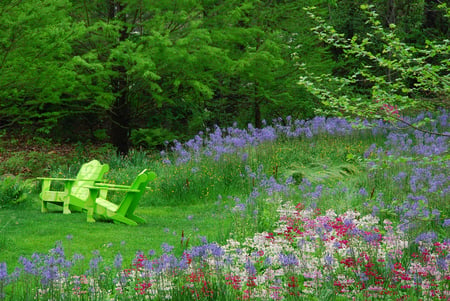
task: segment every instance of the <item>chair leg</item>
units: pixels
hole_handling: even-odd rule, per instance
[[[116,215],[109,217],[115,222],[121,222],[128,225],[138,225],[138,223],[137,222],[133,220],[128,218],[121,215]]]
[[[67,196],[63,203],[63,214],[71,214],[71,212],[69,208],[69,197]]]
[[[46,213],[48,212],[47,203],[46,201],[41,201],[41,211],[42,213]]]
[[[138,223],[138,224],[142,224],[146,222],[147,221],[142,218],[133,214],[132,215],[128,215],[127,218],[128,218]]]
[[[96,221],[93,216],[94,212],[94,208],[93,207],[89,207],[88,209],[87,207],[87,222],[94,223],[92,222],[96,222]]]

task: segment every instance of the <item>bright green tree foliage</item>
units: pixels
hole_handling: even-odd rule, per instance
[[[296,64],[300,61],[318,62],[316,69],[323,69],[319,60],[323,59],[324,51],[311,51],[312,34],[306,30],[309,26],[302,8],[310,1],[262,1],[258,0],[226,1],[193,0],[189,1],[97,0],[60,0],[30,1],[9,0],[1,3],[2,32],[0,45],[2,102],[0,120],[3,125],[32,123],[38,128],[48,131],[53,128],[66,136],[71,132],[93,132],[98,128],[106,128],[113,143],[122,154],[128,151],[130,137],[139,141],[162,140],[163,136],[174,137],[195,132],[216,123],[226,125],[236,120],[242,123],[252,122],[259,126],[264,118],[272,118],[288,114],[298,117],[312,116],[312,109],[317,103],[304,89],[295,84],[299,71]],[[298,42],[308,40],[301,48]]]
[[[444,68],[448,68],[447,43],[424,42],[426,37],[445,35],[446,23],[434,13],[434,6],[419,0],[409,1],[400,0],[374,1],[376,10],[383,22],[375,23],[376,16],[355,10],[355,0],[294,0],[272,1],[265,0],[223,1],[201,0],[172,1],[118,0],[5,0],[0,2],[0,127],[9,128],[22,125],[66,138],[82,134],[91,137],[99,130],[105,130],[120,153],[127,153],[131,143],[158,146],[166,140],[187,136],[215,124],[226,126],[237,120],[242,125],[251,122],[260,127],[263,120],[289,115],[299,119],[311,117],[317,109],[343,102],[352,115],[364,108],[376,113],[382,104],[371,101],[396,96],[392,103],[406,108],[419,97],[441,96],[446,87],[434,82],[445,83]],[[303,7],[318,5],[315,15],[320,24],[313,33],[310,29],[312,22]],[[304,80],[305,86],[296,85],[298,78],[304,78],[306,69],[310,79],[322,74],[335,75],[314,83]],[[334,24],[336,29],[327,26],[324,19]],[[326,96],[325,91],[336,93],[333,97]],[[396,28],[387,29],[389,24],[395,24]],[[385,47],[383,41],[393,41]],[[419,73],[421,81],[415,82]]]
[[[384,28],[373,6],[361,5],[361,9],[366,16],[367,33],[360,35],[355,34],[349,39],[310,10],[310,14],[317,24],[314,31],[323,41],[342,51],[345,58],[353,59],[354,68],[344,75],[339,76],[328,74],[318,76],[308,75],[300,78],[300,83],[320,99],[327,108],[326,113],[348,116],[356,116],[366,118],[384,118],[390,120],[399,120],[399,113],[406,113],[414,109],[431,108],[444,105],[448,100],[450,89],[450,76],[448,72],[450,65],[450,52],[449,40],[435,41],[427,41],[423,48],[403,41],[397,34],[397,26],[393,23],[389,24],[389,28]]]

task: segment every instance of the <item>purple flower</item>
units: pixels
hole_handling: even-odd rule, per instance
[[[34,262],[24,257],[20,257],[19,260],[22,264],[24,268],[24,272],[34,275],[37,275],[38,272]],[[31,256],[39,259],[39,254],[35,253]]]
[[[365,188],[363,186],[361,189],[360,187],[359,193],[361,196],[366,197],[368,196],[368,194]]]
[[[353,225],[353,220],[346,218],[344,220],[344,225],[347,227],[349,227]]]
[[[363,282],[365,282],[369,280],[369,277],[365,274],[367,273],[362,272],[360,273],[359,274],[360,280]]]
[[[406,173],[402,171],[403,172],[400,172],[395,176],[393,178],[395,182],[399,182],[406,178],[407,174]]]
[[[96,256],[94,257],[90,260],[89,265],[91,271],[96,271],[99,267],[99,263],[103,261],[103,258],[100,256]]]
[[[378,215],[379,211],[379,208],[378,207],[374,205],[372,209],[372,216],[374,216]]]
[[[431,214],[437,219],[439,219],[440,215],[440,211],[437,209],[432,209],[432,210]]]
[[[334,259],[332,255],[326,254],[324,258],[325,264],[330,265],[332,265],[334,263]]]
[[[369,157],[372,153],[373,152],[375,151],[377,147],[376,144],[372,144],[366,151],[364,154],[364,158],[367,158],[365,159],[369,158]]]
[[[281,265],[286,266],[296,266],[298,265],[298,261],[297,257],[293,254],[286,254],[280,253],[279,256],[279,260],[281,264]]]
[[[162,249],[165,253],[169,253],[172,252],[172,251],[174,248],[175,247],[166,243],[162,243],[161,247]]]
[[[249,153],[243,153],[241,156],[241,160],[245,162],[247,161],[249,155],[247,154]]]
[[[317,185],[314,191],[315,192],[308,193],[307,195],[314,199],[319,199],[321,196],[323,188],[323,185]]]
[[[76,253],[75,253],[72,258],[72,262],[75,263],[75,262],[84,260],[84,256],[82,254]]]
[[[123,261],[123,258],[121,254],[119,253],[115,256],[114,263],[114,267],[117,269],[121,269]]]
[[[423,217],[428,218],[430,214],[430,211],[426,208],[422,208],[422,213]]]
[[[233,209],[233,212],[236,212],[241,211],[242,212],[246,210],[246,204],[242,203],[238,203]]]
[[[41,284],[45,286],[54,281],[58,279],[58,275],[59,275],[58,271],[58,267],[54,265],[48,265],[50,266],[45,266],[41,274]]]
[[[207,243],[207,239],[206,236],[199,236],[200,240],[203,244],[206,244]]]
[[[252,276],[256,274],[256,269],[254,265],[250,260],[251,259],[247,259],[245,266],[245,268],[247,272],[250,276]]]
[[[450,225],[450,219],[445,219],[443,222],[442,226],[445,227],[449,227]]]
[[[421,234],[416,237],[415,241],[417,244],[421,242],[430,243],[431,243],[438,238],[435,232],[430,231],[430,232],[421,233]]]
[[[269,256],[265,258],[264,261],[264,265],[267,266],[271,266],[272,264],[272,260]]]
[[[436,263],[439,269],[446,271],[449,269],[449,266],[446,259],[441,257],[440,257],[436,259]]]
[[[333,244],[333,247],[336,248],[340,248],[341,247],[341,243],[339,241],[335,241]]]
[[[303,180],[302,181],[301,185],[308,187],[311,187],[312,183],[305,177],[301,179]]]
[[[212,243],[208,245],[208,248],[211,254],[216,257],[220,257],[224,255],[225,253],[225,252],[222,247],[215,243]]]
[[[1,262],[0,265],[0,284],[1,282],[5,283],[6,282],[8,277],[7,266],[5,262]]]
[[[362,234],[364,238],[367,243],[372,244],[376,243],[381,240],[381,235],[377,233],[369,232],[364,232],[363,230]]]
[[[195,246],[190,249],[189,252],[191,256],[191,257],[195,258],[196,257],[203,257],[207,254],[207,250],[208,246],[206,245],[202,245],[200,246]]]
[[[183,258],[181,258],[178,264],[178,269],[182,270],[186,270],[189,266],[189,261],[184,255]]]
[[[52,255],[56,255],[58,257],[64,258],[65,256],[64,251],[62,245],[63,244],[59,241],[58,241],[55,248],[51,249],[50,252]]]

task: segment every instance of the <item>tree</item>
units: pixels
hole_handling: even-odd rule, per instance
[[[71,51],[71,41],[77,38],[79,28],[66,13],[71,3],[66,0],[31,0],[27,1],[11,0],[0,1],[0,127],[7,127],[17,124],[38,125],[38,129],[47,131],[62,117],[80,111],[80,107],[75,105],[68,99],[64,99],[65,94],[75,90],[77,86],[75,79],[76,75],[72,69],[70,57]]]
[[[208,1],[204,3],[205,15],[205,25],[211,32],[214,45],[219,48],[225,50],[228,57],[228,72],[219,75],[220,86],[218,85],[212,99],[207,102],[208,109],[212,111],[212,122],[230,123],[237,120],[243,123],[253,122],[257,127],[261,126],[262,119],[273,118],[288,114],[300,117],[311,117],[313,107],[317,105],[304,89],[295,84],[297,76],[301,75],[297,66],[298,62],[309,61],[316,71],[329,69],[332,65],[322,50],[305,43],[299,47],[299,43],[307,41],[313,43],[319,41],[310,33],[305,12],[301,9],[309,1],[272,1],[248,0],[246,1],[223,1],[207,5]]]
[[[387,29],[384,28],[373,6],[361,5],[361,9],[367,16],[367,23],[370,27],[370,31],[363,36],[355,35],[349,39],[339,33],[322,19],[309,10],[311,17],[319,24],[312,30],[325,42],[341,49],[346,57],[356,58],[360,64],[346,76],[331,76],[330,74],[317,77],[311,76],[305,76],[300,79],[300,84],[308,88],[310,92],[317,96],[328,109],[321,113],[328,113],[346,116],[369,118],[382,118],[394,121],[401,120],[399,113],[406,113],[411,110],[423,108],[431,108],[443,105],[442,100],[448,101],[450,78],[448,70],[450,64],[449,47],[449,40],[437,41],[428,41],[423,48],[409,44],[398,37],[396,24],[391,23]]]
[[[179,127],[183,120],[190,117],[171,117],[164,120],[176,107],[183,107],[181,114],[185,114],[189,108],[194,108],[205,99],[210,98],[212,94],[210,84],[214,82],[212,75],[206,71],[219,56],[216,49],[210,46],[209,32],[201,28],[201,7],[197,1],[184,2],[162,1],[157,2],[104,0],[90,2],[80,1],[73,13],[84,20],[86,34],[79,42],[77,55],[80,67],[79,76],[91,87],[92,97],[98,99],[109,114],[111,140],[121,154],[128,153],[130,133],[134,129],[142,126],[163,127],[170,128],[174,119],[179,118],[173,127]],[[95,89],[100,85],[101,89]]]

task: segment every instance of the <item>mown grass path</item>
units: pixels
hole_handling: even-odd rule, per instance
[[[55,211],[46,214],[40,213],[38,200],[33,205],[18,209],[0,210],[0,262],[7,262],[11,268],[17,265],[20,256],[30,257],[34,253],[45,253],[55,246],[56,241],[62,241],[68,248],[69,256],[76,252],[88,258],[94,250],[99,250],[106,256],[114,257],[119,250],[129,264],[137,251],[147,252],[152,249],[161,254],[161,244],[166,243],[176,246],[179,251],[186,247],[187,238],[190,238],[187,245],[198,242],[200,236],[219,238],[218,234],[222,231],[221,225],[211,206],[199,205],[171,207],[148,207],[138,208],[137,213],[146,219],[147,223],[134,227],[125,225],[101,222],[86,223],[86,213],[74,213],[64,216],[55,205]],[[185,238],[183,246],[181,244],[182,234]]]

